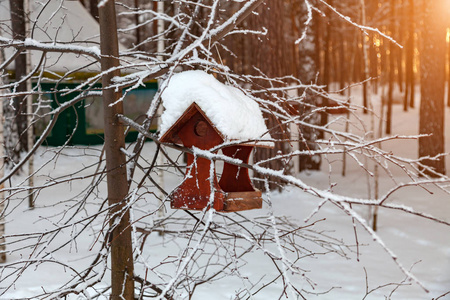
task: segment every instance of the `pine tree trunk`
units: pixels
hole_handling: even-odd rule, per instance
[[[255,37],[251,39],[250,51],[252,52],[249,58],[252,65],[259,69],[270,78],[281,76],[288,74],[286,71],[287,64],[285,62],[290,48],[287,45],[284,34],[284,24],[285,20],[284,9],[284,0],[272,0],[265,5],[261,5],[258,10],[258,15],[250,17],[250,28],[267,28],[268,32],[263,45],[259,37]],[[277,155],[277,153],[286,153],[286,142],[280,142],[275,144],[275,149],[270,149],[260,148],[256,149],[254,157],[256,161],[264,160]],[[266,114],[268,128],[271,128],[271,135],[276,139],[285,139],[289,137],[286,127],[280,124],[272,114]],[[273,160],[263,165],[274,170],[282,170],[289,175],[290,167],[286,165],[280,160]],[[281,186],[278,180],[271,178],[269,189],[279,189]],[[255,182],[255,186],[260,189],[264,190],[264,181]],[[265,81],[255,82],[256,85],[265,86]],[[271,95],[266,94],[267,100],[273,100]]]
[[[339,65],[340,81],[340,85],[341,95],[344,95],[344,90],[346,85],[347,77],[347,63],[345,59],[345,40],[342,31],[340,31],[339,36],[339,46],[338,57]]]
[[[352,82],[360,82],[362,78],[361,74],[363,73],[362,54],[362,48],[360,47],[361,41],[361,35],[359,30],[355,29],[354,32],[354,40],[353,38],[354,45],[352,45],[351,49],[354,49],[354,61],[352,73]]]
[[[402,10],[398,10],[403,7],[405,4],[403,0],[399,0],[398,6],[396,8],[396,12],[398,17],[394,18],[401,20],[395,22],[395,32],[397,32],[397,41],[402,45],[404,44],[403,39],[404,39],[405,23],[404,18],[405,20],[405,16],[401,14]],[[404,75],[403,66],[403,49],[402,49],[397,46],[396,52],[396,56],[397,60],[396,61],[398,78],[398,82],[400,93],[403,93],[403,73]]]
[[[324,67],[323,84],[327,93],[330,91],[331,77],[331,49],[330,51],[331,46],[332,26],[332,22],[330,19],[326,24],[325,40],[324,61]],[[328,115],[326,111],[322,111],[320,118],[320,125],[325,126],[328,122]],[[328,97],[322,97],[321,101],[322,107],[328,107]],[[318,134],[318,139],[322,139],[324,134],[322,130]],[[331,0],[329,5],[333,5],[333,1]]]
[[[318,82],[321,83],[323,82],[324,66],[321,53],[323,48],[322,42],[323,38],[323,23],[321,19],[322,18],[315,18],[314,28],[315,40],[316,44],[315,46],[317,50],[316,52],[315,50],[315,58],[314,60],[316,64],[316,69],[318,73]],[[296,74],[299,72],[295,73]]]
[[[404,6],[406,7],[404,10],[407,17],[408,29],[408,38],[406,44],[406,69],[405,71],[406,75],[406,79],[404,101],[404,105],[403,107],[404,111],[407,111],[409,106],[414,107],[414,45],[414,0],[409,0],[407,5]]]
[[[130,300],[134,299],[133,261],[130,219],[126,198],[128,190],[126,167],[126,159],[121,149],[125,147],[124,129],[117,118],[117,114],[123,114],[123,103],[119,102],[113,105],[121,96],[121,91],[105,88],[111,84],[111,79],[116,76],[120,76],[120,70],[108,71],[112,68],[119,66],[118,54],[119,56],[115,6],[115,1],[110,0],[103,3],[99,10],[101,58],[101,66],[104,73],[102,77],[103,93],[105,149],[106,159],[108,200],[110,208],[110,225],[112,230],[111,241],[111,300],[121,299]]]
[[[450,107],[450,39],[447,43],[447,52],[448,50],[447,57],[448,72],[447,83],[447,106]],[[448,31],[450,31],[450,28],[447,28]]]
[[[409,0],[409,11],[408,16],[410,17],[410,21],[408,22],[409,26],[408,54],[409,82],[409,90],[410,94],[409,99],[409,106],[414,109],[415,105],[415,84],[414,63],[414,59],[415,37],[415,13],[414,0]]]
[[[432,134],[428,137],[423,137],[419,139],[419,157],[428,156],[432,157],[445,152],[444,145],[444,119],[445,107],[444,103],[445,89],[445,46],[446,36],[445,15],[442,8],[445,7],[444,0],[423,1],[424,23],[424,34],[428,40],[423,44],[423,48],[421,54],[421,94],[419,132],[421,134]],[[423,163],[432,168],[438,173],[445,174],[445,162],[444,157],[435,160],[425,159]],[[436,176],[431,172],[424,172],[431,176]]]
[[[363,113],[366,114],[368,113],[369,101],[368,88],[368,84],[367,80],[369,77],[369,73],[367,43],[365,40],[365,35],[360,38],[362,39],[363,65],[364,82],[363,83],[363,107],[364,105]],[[361,0],[361,19],[362,25],[366,25],[366,9],[365,0]]]
[[[393,95],[395,76],[395,62],[396,46],[393,42],[389,42],[389,68],[388,91],[388,97],[386,121],[386,134],[391,134],[392,130],[392,117]],[[395,1],[392,1],[389,8],[390,10],[390,18],[391,22],[390,27],[391,27],[390,34],[394,35],[395,31],[396,13]]]
[[[377,79],[378,75],[378,64],[377,47],[373,40],[371,41],[373,42],[370,44],[370,69],[372,80],[373,92],[376,94],[378,91],[378,84],[379,80]],[[373,39],[376,37],[372,37],[372,39]]]

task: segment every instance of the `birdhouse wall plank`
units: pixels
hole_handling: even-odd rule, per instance
[[[222,175],[219,184],[222,189],[226,192],[240,192],[253,191],[255,190],[251,182],[248,172],[247,168],[234,165],[225,162],[224,165]],[[248,163],[249,158],[253,147],[247,146],[231,146],[222,149],[223,154],[230,157],[234,158],[239,159],[244,163]]]

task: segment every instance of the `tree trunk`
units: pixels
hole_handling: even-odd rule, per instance
[[[346,86],[347,76],[347,64],[345,58],[345,40],[342,31],[340,31],[339,36],[339,49],[338,53],[339,63],[340,83],[341,96],[342,95],[344,95],[344,90]]]
[[[376,95],[378,92],[378,81],[379,83],[378,74],[378,67],[377,44],[376,46],[374,39],[376,38],[380,38],[376,35],[375,35],[371,37],[370,52],[370,69],[373,85],[372,83],[373,91]]]
[[[111,239],[111,300],[122,299],[130,300],[134,298],[133,262],[130,218],[126,199],[128,188],[125,156],[121,150],[125,145],[124,129],[117,118],[117,114],[123,114],[123,103],[119,102],[113,105],[121,96],[121,91],[114,89],[106,89],[110,84],[113,77],[121,75],[119,70],[110,71],[119,65],[118,54],[119,56],[115,5],[115,1],[110,0],[103,3],[99,10],[101,58],[102,75],[104,118],[104,126],[107,179],[108,201],[110,208],[110,224],[112,232]]]
[[[354,37],[353,41],[354,43],[350,48],[350,49],[354,49],[353,51],[354,61],[352,73],[352,81],[353,83],[358,82],[360,82],[362,78],[363,69],[362,56],[362,51],[360,46],[361,42],[361,35],[360,31],[355,28],[354,31]]]
[[[15,120],[17,127],[17,132],[19,137],[19,141],[17,141],[17,145],[11,152],[11,159],[17,162],[20,158],[20,153],[27,150],[27,136],[26,132],[27,126],[26,105],[25,96],[15,96],[13,100],[15,112]],[[11,25],[14,39],[25,40],[26,33],[25,26],[25,21],[24,0],[10,0]],[[15,60],[15,81],[18,82],[26,75],[26,53],[22,52]],[[15,91],[18,92],[26,92],[27,88],[26,82],[18,84]]]
[[[389,42],[389,68],[388,91],[388,96],[386,118],[386,134],[391,134],[392,130],[392,117],[393,95],[395,76],[395,62],[396,46],[393,42]],[[395,11],[396,9],[395,5],[396,5],[395,1],[392,1],[389,8],[390,10],[390,18],[391,22],[390,26],[391,28],[390,32],[391,36],[394,36],[395,30],[396,15]]]
[[[324,26],[323,25],[322,18],[318,17],[315,18],[314,29],[315,39],[316,43],[315,48],[316,46],[317,51],[315,51],[315,57],[314,61],[316,62],[316,69],[318,73],[318,81],[319,83],[323,82],[324,66],[324,64],[322,58],[321,51],[323,48],[322,42],[323,38],[323,31]],[[295,12],[293,11],[294,16],[293,20],[298,17],[296,15],[295,17]],[[298,54],[298,51],[295,52]]]
[[[0,186],[0,263],[6,262],[6,247],[5,243],[6,241],[4,236],[5,234],[5,201],[3,188],[4,188],[3,182]],[[3,178],[5,170],[4,147],[4,127],[3,104],[3,97],[2,97],[6,90],[2,89],[0,91],[0,178]],[[4,62],[3,50],[0,50],[0,65]],[[4,85],[3,84],[3,80],[0,76],[0,86]]]
[[[365,36],[360,37],[362,41],[363,63],[363,71],[364,75],[363,90],[363,107],[364,105],[363,113],[366,114],[368,113],[369,100],[368,89],[368,84],[367,79],[369,79],[368,55],[367,47],[367,43],[365,40]],[[365,0],[361,0],[361,16],[362,26],[366,25],[366,11]]]
[[[284,0],[272,0],[265,5],[260,7],[258,16],[253,16],[250,20],[255,23],[250,25],[251,28],[267,28],[268,32],[262,45],[260,38],[256,37],[251,39],[251,54],[250,58],[252,65],[259,69],[270,78],[282,76],[292,72],[285,71],[288,64],[284,62],[288,56],[289,49],[285,40],[284,31]],[[266,114],[268,128],[271,128],[271,135],[276,139],[281,139],[289,137],[285,126],[282,126],[273,115]],[[255,150],[255,158],[257,162],[277,155],[277,153],[286,153],[286,143],[282,142],[276,144],[274,149],[269,149],[259,148]],[[263,166],[276,170],[282,170],[289,174],[291,168],[281,160],[272,160]],[[277,189],[281,188],[280,181],[272,178],[269,185],[269,189]],[[260,189],[264,189],[264,182],[255,182],[256,187]],[[254,82],[258,85],[263,86],[267,83],[262,81],[260,82]],[[273,100],[271,95],[265,94],[268,100]]]
[[[332,21],[328,20],[325,27],[326,30],[325,35],[325,39],[324,62],[324,67],[323,84],[327,93],[330,91],[331,77],[331,47],[332,25]],[[325,126],[328,122],[328,115],[326,111],[322,111],[320,117],[320,126]],[[321,101],[322,107],[328,107],[328,97],[322,97]],[[319,139],[322,139],[324,135],[323,131],[319,131],[318,136]],[[330,5],[333,5],[333,1],[330,0]]]
[[[397,15],[394,22],[395,24],[395,32],[397,32],[397,40],[402,46],[404,43],[405,20],[405,16],[402,13],[401,9],[405,4],[403,0],[399,0],[398,5],[395,9]],[[403,56],[404,50],[396,46],[396,56],[397,60],[396,61],[398,78],[398,82],[400,93],[403,93],[403,73],[404,75],[403,66]],[[399,19],[401,21],[396,21]]]
[[[414,0],[409,0],[409,11],[408,15],[410,19],[408,23],[409,27],[408,32],[409,30],[408,50],[407,57],[408,63],[409,81],[408,86],[409,84],[409,99],[406,101],[409,101],[409,106],[414,109],[415,103],[415,84],[414,63],[414,59],[415,37],[415,13]]]
[[[445,15],[442,8],[445,7],[444,0],[423,1],[424,23],[424,34],[427,38],[427,42],[423,43],[423,47],[421,55],[421,94],[419,130],[419,134],[432,134],[428,137],[423,137],[419,139],[419,157],[428,156],[433,157],[444,152],[444,119],[445,107],[444,103],[445,89],[445,46],[446,36]],[[435,160],[427,159],[423,160],[424,164],[434,169],[435,172],[445,174],[445,162],[444,157]],[[425,173],[431,176],[436,176],[433,172],[425,171]]]
[[[447,54],[448,58],[447,62],[448,68],[447,87],[447,106],[450,107],[450,38],[447,43],[447,49],[448,53]],[[447,28],[448,32],[447,35],[449,34],[450,28]]]
[[[297,77],[304,83],[314,82],[317,74],[317,67],[319,64],[318,57],[316,54],[318,47],[315,30],[318,30],[316,22],[314,18],[312,22],[307,29],[308,33],[304,40],[299,45],[299,59],[296,63],[298,72]],[[301,139],[299,142],[299,150],[304,151],[311,151],[319,149],[316,141],[318,137],[318,131],[308,126],[301,126],[300,129],[301,135]],[[303,155],[299,157],[299,171],[308,170],[320,170],[322,156],[315,154],[317,155]],[[320,97],[310,91],[306,91],[305,104],[299,107],[300,114],[305,116],[310,114],[311,108],[318,104]],[[299,17],[298,24],[304,25],[307,16],[306,11],[306,6],[303,2],[293,1],[294,5],[299,5],[295,9]],[[309,124],[317,125],[321,122],[319,114],[315,114],[310,116],[307,120]],[[301,27],[300,33],[303,29]]]
[[[90,12],[93,17],[97,20],[99,19],[99,15],[98,0],[90,0]]]
[[[405,16],[407,16],[408,29],[408,38],[406,44],[406,71],[405,69],[406,77],[405,91],[404,102],[404,111],[407,111],[409,106],[414,107],[414,0],[409,0],[408,4],[405,9]]]
[[[135,45],[139,45],[141,42],[141,29],[139,20],[139,16],[138,12],[139,8],[139,0],[134,0],[134,4],[136,9],[136,12],[134,16],[135,26],[136,26],[135,30],[136,40]],[[157,11],[157,9],[154,9],[154,11]],[[155,4],[157,4],[156,2]],[[139,47],[138,48],[139,50]]]

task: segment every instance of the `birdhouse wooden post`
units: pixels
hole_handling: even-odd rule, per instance
[[[261,192],[253,187],[248,173],[248,169],[231,164],[225,162],[220,181],[218,181],[214,171],[211,185],[211,166],[214,162],[205,158],[199,157],[195,158],[192,154],[188,153],[187,165],[192,167],[187,170],[185,178],[181,185],[171,194],[171,208],[202,210],[210,204],[218,211],[230,212],[261,208],[262,204]],[[210,149],[224,142],[224,138],[197,104],[193,103],[184,113],[159,140],[164,143],[181,143],[186,147],[195,147],[205,150]],[[241,160],[244,164],[248,162],[253,146],[243,144],[226,147],[222,149],[224,155]],[[214,188],[214,199],[211,199],[211,186]]]

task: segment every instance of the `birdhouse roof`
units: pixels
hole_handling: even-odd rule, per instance
[[[222,83],[217,80],[213,76],[202,71],[186,71],[174,75],[166,82],[162,84],[163,91],[162,96],[163,105],[165,109],[161,117],[160,137],[164,136],[169,131],[173,131],[180,126],[175,124],[181,117],[185,118],[186,114],[193,103],[197,105],[206,118],[224,139],[224,141],[241,141],[244,143],[254,140],[260,140],[256,144],[262,146],[273,147],[272,139],[265,124],[262,113],[257,103],[237,88]]]
[[[186,124],[192,117],[198,113],[202,116],[204,120],[208,123],[219,136],[223,140],[225,140],[224,136],[217,129],[198,105],[194,101],[182,115],[164,134],[160,135],[160,141],[164,143],[181,143],[178,133]]]

